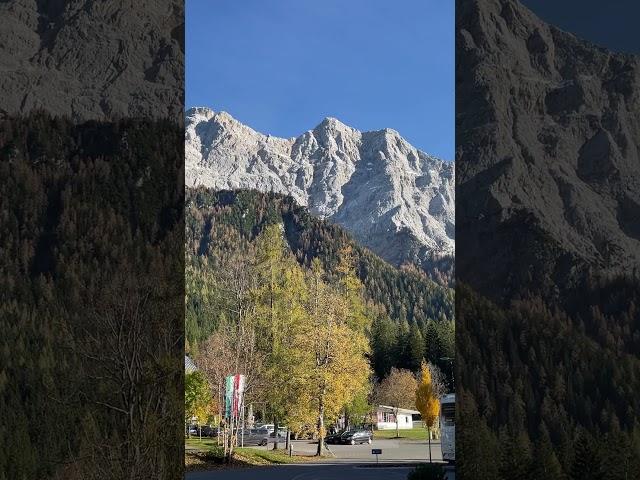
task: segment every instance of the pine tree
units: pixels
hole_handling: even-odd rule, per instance
[[[395,358],[396,332],[396,326],[391,319],[382,315],[377,315],[373,321],[371,339],[373,367],[375,373],[378,378],[382,378],[388,374],[392,366],[396,365]]]
[[[410,328],[408,341],[407,356],[408,361],[407,368],[414,372],[419,372],[422,367],[422,364],[424,360],[424,355],[425,347],[421,332],[417,325],[412,324]]]
[[[590,436],[586,431],[579,431],[574,444],[574,458],[571,467],[570,475],[573,480],[595,480],[601,478],[601,465],[599,459],[599,453],[595,447],[593,441]]]
[[[562,480],[564,477],[561,466],[555,453],[546,427],[542,425],[540,437],[536,442],[535,445],[530,478],[533,480]]]

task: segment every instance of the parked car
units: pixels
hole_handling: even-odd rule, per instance
[[[353,445],[366,443],[371,444],[372,442],[372,433],[367,430],[353,430],[341,435],[340,439],[340,443]]]
[[[243,446],[253,446],[260,445],[264,436],[257,433],[257,429],[248,429],[248,428],[243,431],[238,431],[238,445],[240,445],[242,440]]]
[[[246,429],[244,433],[244,437],[243,441],[244,445],[260,445],[265,446],[269,443],[274,443],[276,436],[274,431],[270,431],[265,428],[261,428],[257,429]],[[278,442],[284,442],[286,436],[282,434],[278,434]],[[240,432],[239,435],[240,438]]]
[[[342,443],[341,438],[342,436],[347,434],[351,432],[348,431],[339,431],[339,432],[325,436],[325,443],[330,444],[338,444]]]
[[[203,437],[216,437],[218,434],[218,428],[209,425],[205,425],[201,427],[201,433]]]
[[[269,433],[274,431],[275,427],[274,424],[263,424],[256,427],[259,429],[265,429],[269,431]]]

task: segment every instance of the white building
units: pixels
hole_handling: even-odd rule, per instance
[[[396,429],[396,408],[389,406],[381,405],[376,409],[375,428],[379,430],[385,430]],[[409,409],[399,408],[397,413],[398,425],[397,424],[398,429],[412,429],[414,426],[413,416],[421,413],[418,411]]]

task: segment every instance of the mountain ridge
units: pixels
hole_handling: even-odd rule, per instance
[[[224,112],[216,112],[205,107],[194,107],[185,113],[185,182],[188,187],[203,186],[218,189],[255,189],[260,191],[290,194],[300,205],[308,207],[313,214],[332,221],[346,228],[360,242],[394,264],[412,263],[427,268],[436,260],[454,255],[455,246],[454,199],[454,164],[426,154],[412,146],[392,128],[362,133],[333,117],[325,117],[318,125],[296,137],[286,139],[260,133]]]

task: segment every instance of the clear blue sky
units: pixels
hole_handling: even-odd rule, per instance
[[[636,54],[640,54],[640,37],[637,33],[640,14],[640,2],[636,0],[617,0],[613,1],[593,0],[523,0],[522,3],[544,20],[581,38],[616,52],[620,52]]]
[[[454,0],[186,0],[186,107],[207,106],[217,111],[223,110],[260,132],[285,137],[296,136],[316,126],[325,116],[332,116],[360,130],[395,129],[417,148],[445,159],[454,158]]]

